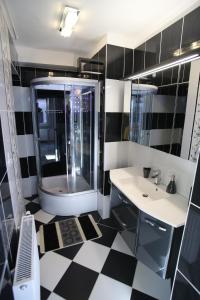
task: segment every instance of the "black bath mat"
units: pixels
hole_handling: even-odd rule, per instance
[[[41,253],[66,247],[81,243],[87,240],[90,240],[98,238],[102,236],[101,232],[98,226],[93,219],[92,215],[88,214],[88,215],[83,216],[64,220],[53,223],[42,225],[40,227],[40,251]]]

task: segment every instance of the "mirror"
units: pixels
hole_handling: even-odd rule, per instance
[[[130,119],[129,140],[179,157],[196,161],[197,153],[200,143],[200,102],[199,91],[200,59],[184,64],[159,72],[143,77],[132,82],[130,106]]]

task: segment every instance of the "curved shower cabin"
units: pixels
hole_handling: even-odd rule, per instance
[[[98,134],[97,127],[99,95],[98,85],[98,81],[92,80],[72,78],[50,77],[46,78],[38,78],[31,81],[34,127],[34,135],[36,151],[38,178],[39,187],[38,190],[40,203],[43,210],[51,214],[62,215],[75,215],[97,209],[97,138]]]

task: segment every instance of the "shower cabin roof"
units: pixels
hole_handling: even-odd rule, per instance
[[[43,77],[39,78],[36,78],[31,81],[31,86],[32,86],[36,89],[50,89],[54,90],[56,86],[56,90],[70,90],[72,85],[79,86],[95,86],[98,84],[98,80],[84,79],[80,78],[62,77]]]

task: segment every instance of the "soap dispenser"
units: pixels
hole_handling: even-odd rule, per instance
[[[166,192],[170,194],[175,194],[176,192],[176,186],[175,179],[175,175],[172,175],[172,176],[168,185],[166,189]]]

